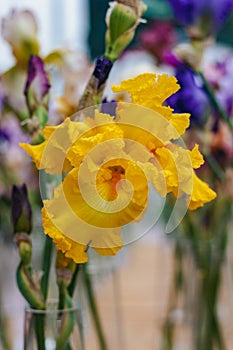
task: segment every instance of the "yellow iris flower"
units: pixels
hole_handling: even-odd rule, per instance
[[[43,169],[50,174],[57,174],[63,176],[63,180],[60,185],[55,188],[53,199],[44,200],[44,206],[42,213],[44,230],[54,241],[58,249],[63,251],[67,257],[72,258],[75,262],[80,263],[87,261],[86,247],[90,245],[101,255],[114,255],[122,247],[123,243],[120,235],[122,226],[141,220],[148,206],[149,183],[151,183],[162,197],[171,192],[178,198],[185,196],[188,208],[193,210],[214,199],[216,195],[208,186],[196,176],[193,169],[200,167],[204,162],[197,145],[190,151],[172,140],[177,140],[189,125],[189,114],[174,114],[171,108],[163,106],[163,102],[179,88],[175,78],[166,75],[158,76],[148,73],[123,82],[118,86],[112,87],[115,92],[127,91],[131,97],[133,104],[119,103],[117,107],[115,117],[101,113],[96,108],[94,118],[84,117],[83,121],[74,122],[67,118],[62,124],[55,127],[45,127],[44,132],[45,141],[41,145],[33,146],[26,144],[21,145],[32,158],[38,169]]]

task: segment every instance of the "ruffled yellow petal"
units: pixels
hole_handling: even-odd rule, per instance
[[[81,135],[75,143],[71,147],[67,154],[67,158],[71,163],[75,167],[79,167],[79,166],[86,154],[87,154],[93,149],[97,146],[109,140],[116,139],[121,139],[122,141],[123,136],[123,132],[116,123],[111,123],[109,124],[105,124],[94,127]],[[97,156],[105,157],[104,155],[97,152]],[[109,149],[105,150],[109,153]],[[106,145],[107,147],[107,142]]]
[[[193,171],[190,157],[188,152],[184,149],[175,145],[171,145],[167,146],[171,148],[162,147],[157,149],[155,153],[156,158],[160,164],[163,170],[167,185],[167,192],[172,192],[176,197],[180,197],[183,193],[190,194],[192,193],[193,179],[192,180]]]
[[[138,77],[124,81],[118,86],[114,85],[112,87],[113,92],[119,92],[126,91],[130,94],[132,102],[135,104],[146,107],[155,111],[168,120],[171,125],[176,131],[172,133],[176,135],[171,135],[170,139],[173,138],[177,139],[181,135],[183,134],[189,125],[189,114],[173,114],[173,109],[168,106],[163,106],[163,102],[170,96],[174,93],[178,91],[180,87],[177,83],[176,77],[171,76],[170,78],[167,74],[162,75],[158,75],[150,73],[146,73],[138,76]],[[163,129],[157,128],[161,131]]]
[[[168,119],[171,124],[176,130],[179,135],[183,135],[188,127],[189,127],[190,123],[190,114],[185,113],[179,114],[177,114],[173,113],[169,119]]]
[[[102,249],[103,254],[107,252],[114,254],[122,247],[123,243],[119,235],[120,231],[120,227],[113,228],[106,214],[97,210],[91,209],[83,199],[80,193],[77,183],[77,169],[75,169],[67,175],[64,184],[59,185],[55,190],[54,198],[51,200],[44,201],[45,210],[50,220],[56,228],[55,232],[52,226],[47,226],[47,233],[54,239],[56,239],[60,244],[61,250],[64,238],[66,243],[70,243],[70,240],[85,247],[87,244],[91,244],[92,248]],[[70,251],[72,247],[68,247]]]
[[[187,201],[188,207],[190,210],[194,210],[215,199],[216,197],[216,193],[210,188],[208,184],[199,179],[195,173],[194,172],[193,179],[193,191],[190,198],[188,196]]]
[[[121,104],[121,107],[118,112],[117,117],[117,122],[121,128],[124,132],[124,138],[133,140],[140,143],[144,145],[151,150],[164,145],[171,141],[169,139],[176,139],[180,136],[175,128],[171,124],[165,116],[161,113],[161,109],[169,110],[169,117],[171,113],[170,108],[161,106],[158,111],[137,105],[131,104]]]
[[[152,73],[145,73],[134,78],[124,81],[119,85],[113,85],[112,88],[113,92],[121,92],[126,91],[130,94],[133,103],[150,107],[151,101],[155,100],[157,104],[161,104],[171,95],[179,90],[179,86],[177,83],[177,79],[173,76],[169,77],[169,76],[165,74],[161,75],[157,75]]]
[[[197,143],[191,151],[188,151],[190,155],[192,163],[192,167],[195,169],[199,168],[203,163],[204,165],[204,159],[202,155],[199,150],[199,145],[198,147]]]
[[[45,147],[45,142],[42,143],[38,145],[32,145],[24,143],[19,143],[19,146],[24,149],[27,153],[28,155],[32,157],[32,160],[35,164],[37,168],[37,169],[41,169],[41,161],[42,157]]]
[[[120,83],[120,85],[112,85],[112,91],[115,92],[120,92],[127,91],[130,93],[135,93],[135,94],[139,92],[147,89],[151,87],[154,83],[156,78],[156,74],[150,73],[146,73],[139,75],[136,77],[131,79],[125,80]]]
[[[31,156],[33,161],[38,169],[40,170],[44,169],[47,173],[52,174],[56,174],[60,175],[63,171],[65,172],[71,169],[71,167],[70,163],[65,157],[63,152],[59,149],[52,147],[52,150],[50,144],[47,150],[46,148],[48,143],[44,142],[38,145],[32,145],[20,143],[19,145],[26,151],[29,156]]]
[[[46,139],[42,144],[38,145],[19,144],[31,156],[33,161],[38,169],[44,169],[47,173],[52,174],[56,174],[60,175],[65,172],[71,169],[71,164],[67,157],[67,153],[68,151],[79,136],[81,134],[88,129],[87,125],[83,123],[72,122],[68,117],[63,123],[55,127],[45,127],[44,131],[43,133]]]
[[[77,263],[84,263],[88,260],[86,252],[87,246],[75,242],[64,235],[58,229],[51,219],[49,217],[44,207],[42,210],[42,221],[44,229],[45,234],[48,234],[56,245],[56,248],[64,253],[67,258],[71,258]]]

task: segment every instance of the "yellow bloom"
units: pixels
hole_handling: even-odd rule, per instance
[[[174,114],[170,107],[163,106],[163,102],[174,92],[179,88],[174,77],[162,76],[157,77],[152,74],[145,74],[124,82],[118,87],[114,87],[115,91],[127,90],[130,94],[134,104],[118,103],[115,118],[96,110],[93,120],[86,116],[82,122],[73,122],[68,118],[58,127],[45,127],[44,132],[45,141],[40,146],[21,145],[31,155],[38,169],[42,169],[51,174],[63,174],[64,179],[62,183],[55,188],[53,199],[45,200],[42,212],[44,230],[53,240],[59,249],[68,257],[78,263],[87,261],[86,249],[90,244],[100,255],[114,255],[124,245],[120,235],[122,226],[140,221],[143,217],[148,205],[149,184],[153,185],[158,193],[164,197],[167,193],[172,192],[176,198],[185,197],[188,209],[194,210],[215,198],[216,194],[208,186],[195,175],[194,170],[202,165],[204,161],[196,145],[190,152],[176,141],[189,125],[189,114]]]

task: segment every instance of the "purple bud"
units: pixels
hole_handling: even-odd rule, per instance
[[[23,186],[19,186],[13,185],[12,192],[12,221],[13,225],[14,233],[18,233],[22,232],[26,233],[30,233],[32,229],[32,212],[28,197],[27,188],[25,184],[21,185]]]
[[[104,84],[107,79],[111,69],[113,65],[113,62],[105,57],[104,56],[100,56],[102,57],[97,58],[95,68],[93,74],[98,80],[98,88],[103,84]]]
[[[32,95],[32,97],[35,103],[40,104],[45,96],[48,94],[50,87],[49,81],[45,72],[43,60],[38,56],[30,56],[28,67],[28,71],[27,80],[25,85],[24,92],[25,96]]]

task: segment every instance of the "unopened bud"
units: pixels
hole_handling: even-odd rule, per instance
[[[141,19],[140,17],[145,10],[144,4],[140,1],[121,0],[117,2],[113,3],[107,14],[106,20],[108,28],[106,34],[106,49],[105,56],[112,61],[114,61],[118,58],[121,53],[131,41],[133,39],[137,25],[138,25]]]
[[[32,213],[31,206],[29,202],[28,197],[27,188],[25,184],[21,185],[23,186],[19,186],[13,185],[12,192],[12,220],[14,233],[16,233],[23,232],[28,234],[31,232],[32,228]]]
[[[65,257],[64,253],[61,252],[63,251],[57,250],[56,263],[56,268],[57,282],[59,283],[61,282],[68,286],[70,282],[75,268],[75,264],[73,260],[70,258]]]
[[[25,266],[30,265],[31,261],[32,251],[32,246],[31,239],[28,234],[27,234],[23,232],[19,232],[21,233],[16,233],[14,237],[14,240],[18,247],[21,260]]]

